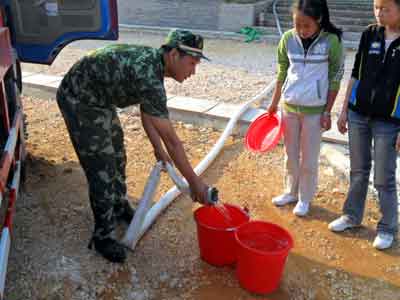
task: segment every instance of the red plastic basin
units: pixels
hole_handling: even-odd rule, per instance
[[[261,115],[251,123],[246,133],[245,140],[245,144],[247,148],[251,151],[256,152],[265,152],[270,150],[274,148],[279,142],[283,134],[284,127],[281,118],[281,113],[272,115],[266,113]]]

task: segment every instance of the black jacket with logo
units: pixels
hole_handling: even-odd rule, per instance
[[[352,72],[352,77],[356,79],[349,102],[349,108],[364,115],[389,121],[400,124],[400,38],[398,38],[391,43],[387,51],[385,51],[385,42],[384,27],[375,24],[369,26],[362,34],[354,65]]]

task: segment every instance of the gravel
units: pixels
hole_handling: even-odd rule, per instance
[[[248,293],[238,284],[233,267],[215,268],[202,261],[199,256],[193,212],[198,206],[185,197],[181,197],[171,205],[139,243],[134,253],[129,253],[128,261],[123,265],[113,265],[86,248],[93,226],[85,179],[67,135],[61,116],[54,101],[26,97],[24,101],[29,130],[27,172],[25,188],[17,205],[6,289],[7,299],[20,300],[24,299],[43,300],[69,299],[108,300],[114,299],[139,300],[165,299],[172,300],[201,300],[205,299],[232,300],[265,299],[265,297]],[[377,252],[370,247],[375,234],[374,227],[379,216],[379,210],[373,200],[368,202],[365,224],[359,231],[352,230],[341,235],[333,234],[327,229],[327,223],[339,215],[348,183],[334,168],[321,161],[319,189],[308,217],[299,219],[291,213],[293,207],[275,208],[269,199],[282,192],[283,171],[283,150],[281,146],[263,155],[251,153],[245,150],[241,136],[233,136],[228,139],[221,155],[203,177],[206,181],[218,187],[222,201],[249,208],[252,218],[276,223],[288,229],[295,239],[295,247],[290,253],[279,290],[267,296],[274,300],[337,299],[400,299],[399,263],[400,249],[399,245],[386,252]],[[263,71],[245,66],[256,65],[260,55],[248,56],[248,65],[242,65],[237,61],[229,63],[229,55],[219,52],[215,43],[215,53],[220,53],[213,63],[204,63],[199,67],[198,74],[182,85],[166,80],[168,93],[238,103],[253,95],[273,78],[271,70],[262,62]],[[137,203],[154,160],[151,146],[146,138],[138,117],[133,110],[119,114],[125,131],[125,141],[128,157],[127,173],[128,190]],[[200,128],[176,121],[174,125],[192,164],[196,165],[218,139],[221,133],[210,128]],[[85,47],[66,48],[52,67],[32,66],[32,70],[55,74],[63,74],[75,60],[93,45],[88,43]],[[161,181],[156,199],[169,189],[171,181],[164,176]],[[262,51],[266,45],[246,44],[243,51]],[[232,53],[242,50],[240,43],[229,44]],[[141,37],[155,43],[158,38]],[[118,235],[122,235],[125,228],[119,228]],[[226,43],[221,49],[227,49]],[[30,65],[24,65],[26,71]]]

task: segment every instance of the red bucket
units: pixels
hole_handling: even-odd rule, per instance
[[[237,267],[236,274],[240,284],[244,288],[249,291],[255,293],[263,294],[272,292],[278,288],[289,251],[293,246],[293,240],[290,234],[283,228],[275,224],[261,221],[251,221],[239,227],[235,233],[235,237],[237,244]]]
[[[230,265],[236,262],[236,244],[234,234],[237,228],[241,225],[249,221],[249,214],[243,209],[234,205],[224,204],[223,205],[213,206],[203,206],[197,209],[194,213],[194,217],[197,224],[197,230],[200,253],[201,258],[208,263],[215,266],[219,266]]]
[[[271,115],[266,112],[255,119],[250,125],[246,133],[245,140],[245,144],[248,149],[254,152],[265,152],[270,150],[274,148],[279,142],[283,134],[284,127],[281,118],[281,114],[275,114]]]

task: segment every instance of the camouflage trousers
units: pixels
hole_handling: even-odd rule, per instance
[[[109,237],[115,228],[116,222],[116,218],[123,213],[124,203],[126,201],[126,175],[125,171],[126,163],[126,156],[123,133],[120,122],[115,107],[98,107],[80,102],[75,95],[67,93],[66,90],[59,89],[57,96],[57,102],[62,114],[74,148],[84,171],[88,182],[90,202],[94,217],[95,224],[94,237],[103,238]]]

